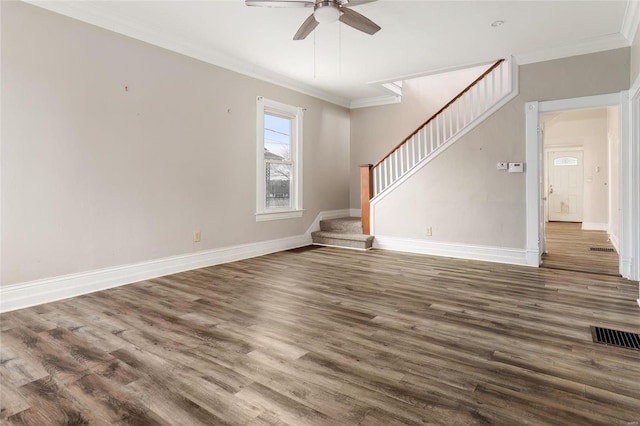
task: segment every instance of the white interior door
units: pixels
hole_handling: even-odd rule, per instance
[[[583,151],[549,151],[547,160],[548,180],[548,185],[547,192],[549,221],[582,222],[583,216]]]

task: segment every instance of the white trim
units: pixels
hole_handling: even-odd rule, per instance
[[[0,287],[0,313],[51,302],[167,275],[186,271],[255,257],[312,244],[311,232],[318,230],[320,220],[348,216],[349,209],[320,212],[304,234],[285,238],[231,246],[137,263],[66,275]]]
[[[564,99],[540,102],[540,113],[553,112],[583,109],[603,108],[620,105],[621,97],[620,93],[612,93],[610,94],[606,94]]]
[[[632,44],[637,30],[640,23],[640,3],[636,0],[628,0],[627,3],[627,8],[625,12],[621,29],[621,34],[627,39],[630,44]]]
[[[351,208],[349,211],[349,216],[352,217],[361,217],[361,209],[359,208]]]
[[[538,248],[538,240],[541,235],[539,228],[539,210],[540,204],[539,189],[540,169],[538,165],[540,158],[539,150],[540,142],[538,137],[539,113],[566,110],[618,106],[620,121],[619,130],[620,158],[620,213],[619,234],[620,274],[627,279],[640,280],[640,207],[640,173],[638,165],[640,165],[640,148],[633,148],[634,144],[639,146],[640,125],[636,122],[640,121],[640,95],[637,101],[638,105],[636,115],[632,117],[631,104],[628,99],[628,92],[619,93],[541,102],[527,102],[526,107],[526,160],[527,164],[526,197],[527,222],[526,226],[527,240],[527,250]]]
[[[410,239],[382,236],[376,235],[373,245],[374,248],[405,252],[465,259],[521,265],[528,265],[526,250],[521,249],[473,245],[456,243],[436,242],[414,239]]]
[[[574,56],[582,55],[604,51],[627,47],[630,45],[626,37],[619,33],[611,34],[571,43],[549,47],[531,52],[515,55],[516,59],[519,64],[523,65]]]
[[[286,210],[288,211],[274,212],[268,212],[256,213],[256,222],[270,221],[275,220],[282,220],[286,219],[299,218],[303,216],[304,210]]]
[[[636,78],[634,82],[629,91],[629,98],[632,99],[636,97],[640,94],[640,73]]]
[[[582,230],[603,231],[608,231],[608,223],[598,223],[586,222],[582,222],[581,228]]]
[[[256,104],[256,221],[267,221],[302,217],[303,209],[303,140],[304,108],[293,106],[258,96]],[[265,179],[264,138],[264,118],[265,114],[277,115],[290,120],[291,124],[290,147],[291,178],[290,197],[292,208],[288,209],[267,208],[265,204],[266,192]]]
[[[401,103],[401,95],[382,95],[380,96],[357,99],[350,102],[348,107],[351,109],[355,109],[368,107],[385,105]]]
[[[526,200],[526,240],[527,264],[531,266],[540,266],[542,252],[541,243],[541,239],[543,235],[541,223],[541,210],[540,206],[542,202],[540,191],[540,173],[541,175],[540,164],[541,160],[540,156],[539,119],[539,103],[535,101],[525,103],[525,137],[526,175],[525,184],[526,192],[525,196]]]
[[[617,253],[619,253],[619,242],[618,238],[615,234],[609,233],[608,236],[609,236],[609,240],[614,247]]]
[[[622,174],[629,182],[629,193],[630,199],[628,204],[629,208],[628,215],[631,226],[628,230],[627,238],[630,242],[630,250],[628,255],[631,259],[630,272],[630,278],[640,282],[640,92],[636,91],[633,95],[628,98],[628,110],[622,114],[621,122],[627,132],[627,142],[626,151],[629,155],[628,163],[624,162],[625,166],[630,167],[627,171],[627,175]],[[624,244],[623,240],[620,244]]]
[[[0,313],[77,296],[154,278],[166,275],[260,256],[275,252],[291,249],[311,244],[310,234],[296,236],[279,239],[239,245],[153,260],[130,265],[126,265],[73,274],[0,287]]]

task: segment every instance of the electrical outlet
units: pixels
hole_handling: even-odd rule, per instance
[[[201,240],[201,231],[194,231],[193,236],[193,241],[196,242],[200,242]]]
[[[426,232],[426,236],[432,236],[432,227],[427,227]]]

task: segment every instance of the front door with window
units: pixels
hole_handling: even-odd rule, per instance
[[[549,151],[547,160],[548,180],[548,189],[547,187],[549,221],[582,222],[583,216],[583,151]]]

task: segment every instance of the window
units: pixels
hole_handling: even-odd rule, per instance
[[[554,166],[573,166],[578,165],[578,159],[574,157],[560,157],[555,159],[554,158],[553,164],[554,162]]]
[[[257,209],[256,220],[261,221],[302,217],[302,139],[303,109],[258,97],[257,104]]]

